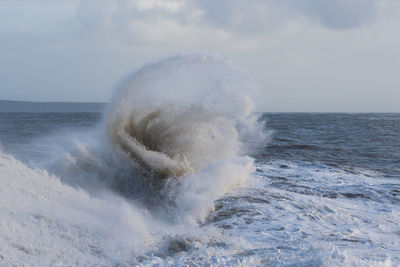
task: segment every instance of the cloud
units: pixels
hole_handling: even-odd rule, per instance
[[[260,33],[284,27],[289,23],[300,18],[304,18],[310,21],[319,23],[325,27],[340,30],[358,27],[374,20],[378,7],[378,0],[248,0],[137,0],[64,0],[57,1],[39,0],[34,1],[18,0],[3,0],[0,4],[0,27],[7,27],[21,31],[34,29],[42,31],[53,27],[54,23],[68,18],[72,20],[76,19],[91,29],[95,27],[104,27],[108,24],[113,24],[120,28],[138,21],[142,21],[148,24],[155,20],[169,20],[182,26],[193,25],[207,25],[228,31],[244,33]],[[380,0],[384,2],[389,0]],[[76,16],[72,16],[74,12]]]
[[[329,28],[339,30],[349,29],[357,27],[374,20],[377,8],[374,0],[300,0],[296,1],[290,0],[251,0],[247,1],[237,0],[204,0],[195,2],[203,12],[205,19],[216,26],[225,28],[230,30],[250,33],[259,32],[264,32],[281,28],[285,26],[292,21],[300,18],[304,18],[310,21],[319,23],[323,26]]]
[[[334,0],[336,1],[328,0],[306,0],[300,2],[300,10],[304,11],[305,15],[311,18],[316,18],[322,25],[326,27],[340,30],[358,27],[366,23],[374,21],[377,11],[377,6],[375,0]]]
[[[204,21],[208,22],[217,27],[223,28],[229,31],[252,33],[263,32],[282,27],[291,17],[292,13],[285,5],[277,1],[266,0],[252,0],[248,1],[234,0],[221,0],[217,1],[209,0],[205,0],[201,1],[197,1],[196,3],[198,7],[202,12]]]
[[[152,41],[165,39],[172,34],[185,34],[193,28],[239,35],[258,34],[263,34],[281,30],[288,26],[303,20],[320,25],[329,29],[342,30],[356,28],[374,21],[378,8],[375,0],[246,0],[127,0],[62,0],[58,1],[40,0],[31,1],[21,0],[3,0],[0,4],[0,32],[27,33],[42,34],[69,31],[88,35],[108,33],[109,37],[115,38],[124,42],[134,44],[145,39]]]
[[[185,0],[92,0],[81,0],[76,12],[75,20],[79,22],[77,26],[80,31],[84,31],[89,35],[108,36],[109,40],[120,42],[124,45],[138,45],[150,42],[168,42],[172,36],[178,36],[186,33],[187,25],[191,25],[198,19],[197,10],[191,9]]]
[[[296,1],[290,0],[193,0],[80,0],[76,11],[76,15],[72,20],[78,22],[77,31],[85,31],[89,35],[95,35],[108,36],[108,39],[120,42],[126,45],[139,45],[148,42],[171,43],[171,37],[182,38],[189,35],[188,42],[194,34],[201,34],[206,30],[209,36],[218,39],[223,35],[230,36],[261,35],[279,31],[299,22],[314,24],[330,29],[343,30],[356,28],[373,21],[375,17],[377,7],[374,0],[303,0]]]
[[[319,110],[334,103],[328,99],[336,99],[338,104],[346,95],[348,99],[360,99],[365,88],[380,88],[369,101],[358,101],[366,106],[379,98],[378,93],[385,92],[387,104],[398,96],[399,81],[395,72],[400,66],[400,55],[397,49],[400,39],[397,33],[400,25],[400,1],[394,0],[140,0],[1,0],[0,8],[0,98],[42,100],[40,101],[66,100],[107,101],[111,96],[113,87],[121,77],[144,64],[172,54],[187,52],[209,51],[219,53],[230,58],[260,78],[260,84],[264,89],[263,106],[278,110],[307,110],[307,106],[318,106]]]

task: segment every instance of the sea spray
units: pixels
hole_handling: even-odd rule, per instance
[[[240,133],[245,132],[245,128],[255,128],[255,125],[250,125],[246,123],[253,111],[253,104],[246,92],[254,89],[249,76],[235,68],[227,62],[213,56],[205,55],[188,55],[169,58],[158,63],[148,65],[128,77],[119,89],[109,108],[107,124],[110,140],[135,160],[157,173],[160,177],[179,176],[196,172],[216,160],[223,158],[228,158],[243,154],[243,143],[240,139]]]
[[[164,188],[163,193],[166,198],[171,198],[176,207],[173,220],[182,221],[176,217],[181,215],[193,223],[197,220],[201,221],[212,208],[214,200],[220,197],[234,187],[243,183],[253,170],[252,159],[246,156],[250,149],[265,141],[265,135],[261,134],[261,127],[254,115],[254,105],[248,94],[256,90],[251,76],[228,61],[212,55],[200,54],[175,56],[146,66],[127,77],[118,89],[116,95],[109,107],[106,120],[106,127],[112,144],[135,163],[147,170],[148,179],[170,179],[179,178],[183,181],[167,181],[168,187]],[[129,179],[144,179],[134,177]]]

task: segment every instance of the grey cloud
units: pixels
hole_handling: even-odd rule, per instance
[[[221,0],[217,1],[209,0],[200,0],[196,2],[199,8],[204,11],[204,19],[217,27],[221,27],[229,30],[250,33],[267,31],[279,28],[285,24],[289,20],[292,15],[292,10],[285,7],[286,6],[278,1],[272,0],[252,0],[248,1],[236,0]]]
[[[348,29],[360,26],[374,19],[377,7],[374,0],[300,0],[296,1],[292,0],[250,0],[246,1],[240,0],[199,0],[195,2],[204,12],[204,18],[215,26],[224,28],[235,31],[246,32],[262,32],[279,28],[284,26],[291,20],[302,17],[320,24],[325,27],[339,30]]]
[[[145,2],[138,0],[134,1],[124,0],[80,0],[80,4],[77,10],[77,17],[81,24],[88,28],[89,32],[93,33],[97,29],[110,31],[117,38],[116,33],[124,40],[136,40],[135,36],[145,38],[153,36],[152,32],[162,35],[160,31],[163,26],[163,22],[174,24],[178,27],[190,25],[196,25],[202,27],[208,25],[213,28],[219,28],[231,33],[244,34],[261,34],[279,30],[290,23],[299,19],[304,19],[321,25],[326,28],[340,30],[356,28],[374,20],[377,7],[374,0],[246,0],[170,0],[166,1],[156,0]],[[171,10],[167,8],[169,4],[177,4],[179,8]],[[146,8],[140,8],[142,3],[146,3]],[[140,31],[146,28],[146,34]]]
[[[77,9],[76,14],[76,19],[79,23],[78,27],[79,31],[87,32],[88,35],[99,35],[99,37],[108,36],[110,40],[121,42],[125,45],[143,44],[147,42],[156,41],[164,41],[169,40],[171,31],[178,31],[182,30],[183,26],[191,24],[195,18],[196,10],[185,0],[155,0],[151,1],[139,0],[134,1],[124,0],[80,0],[80,4]]]
[[[329,28],[340,29],[347,29],[357,27],[373,20],[376,14],[377,6],[373,0],[334,0],[336,1],[328,0],[304,0],[302,4],[306,15],[312,18],[315,18],[319,20],[321,24]]]

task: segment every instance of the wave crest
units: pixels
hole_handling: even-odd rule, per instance
[[[112,142],[134,160],[140,163],[161,177],[180,176],[196,172],[212,162],[222,158],[234,157],[244,151],[242,133],[251,130],[257,122],[249,119],[254,105],[246,93],[254,89],[250,76],[225,60],[209,55],[184,55],[166,59],[160,62],[146,66],[128,77],[120,87],[109,109],[107,123],[108,133]]]

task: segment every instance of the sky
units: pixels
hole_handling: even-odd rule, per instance
[[[75,101],[108,102],[121,78],[148,63],[181,53],[211,52],[227,58],[254,75],[261,92],[256,102],[258,110],[280,112],[400,112],[400,0],[56,0],[0,0],[0,99],[36,101]]]

